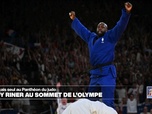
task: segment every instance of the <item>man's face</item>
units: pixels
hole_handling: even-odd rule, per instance
[[[100,36],[104,34],[107,30],[107,24],[103,23],[105,22],[100,22],[97,26],[97,34]]]
[[[67,98],[62,98],[61,101],[62,104],[65,105],[67,104]]]

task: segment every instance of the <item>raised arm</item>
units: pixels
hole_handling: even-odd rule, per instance
[[[69,16],[72,21],[72,25],[71,25],[73,30],[78,34],[76,35],[78,35],[86,42],[90,41],[89,40],[89,38],[91,34],[90,30],[87,29],[79,20],[76,16],[76,13],[74,11],[70,11],[72,12],[69,12]]]
[[[59,89],[61,85],[59,81],[56,85],[57,89],[57,92],[59,92]],[[57,97],[57,103],[59,107],[60,101],[61,103],[61,98],[59,97]]]
[[[110,34],[110,41],[117,42],[125,30],[128,24],[130,17],[132,8],[132,4],[128,2],[127,2],[123,5],[126,7],[122,9],[122,14],[119,20],[116,25],[115,25],[113,29],[111,29]]]

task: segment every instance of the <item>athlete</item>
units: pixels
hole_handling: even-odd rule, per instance
[[[86,99],[80,99],[72,103],[64,110],[62,114],[117,114],[117,112],[112,108],[99,101],[93,101]]]
[[[58,96],[57,101],[58,106],[56,112],[57,110],[57,114],[62,114],[62,112],[72,103],[68,103],[68,102],[67,98],[63,97],[64,98],[59,98]],[[59,81],[56,86],[57,88],[58,93],[59,91],[59,87],[60,89],[61,85]]]
[[[119,20],[115,26],[112,29],[108,30],[108,27],[106,23],[102,22],[100,22],[97,26],[97,28],[96,33],[89,30],[82,24],[76,16],[75,11],[73,11],[69,12],[70,20],[71,18],[72,22],[71,26],[74,31],[88,44],[90,60],[90,62],[93,67],[90,71],[91,76],[90,77],[90,82],[88,90],[88,92],[102,92],[102,102],[111,107],[115,108],[114,105],[114,94],[116,83],[116,77],[117,77],[115,65],[114,67],[113,63],[114,59],[115,47],[118,41],[125,30],[129,21],[131,13],[132,8],[132,4],[128,2],[125,2],[124,6],[126,7],[122,9],[122,14]],[[99,99],[94,99],[97,100]]]

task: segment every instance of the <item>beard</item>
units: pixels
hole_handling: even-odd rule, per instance
[[[98,31],[100,32],[97,32],[98,37],[100,37],[104,36],[105,32]]]

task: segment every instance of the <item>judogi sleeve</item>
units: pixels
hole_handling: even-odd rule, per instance
[[[110,41],[114,42],[115,44],[117,42],[125,30],[128,24],[130,17],[131,14],[126,12],[126,10],[124,9],[122,9],[122,14],[119,20],[114,27],[110,30],[109,31],[108,35],[109,34]]]
[[[75,18],[73,21],[71,26],[72,28],[77,34],[78,35],[87,43],[89,40],[91,33],[91,31],[86,28],[78,19],[79,18]]]

